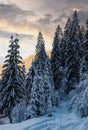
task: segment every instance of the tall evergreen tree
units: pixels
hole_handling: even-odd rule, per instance
[[[61,54],[61,65],[64,67],[66,67],[66,63],[67,55],[67,43],[70,33],[71,22],[70,17],[67,21],[65,28],[64,33],[60,47],[61,49],[60,48],[61,52],[60,50]]]
[[[86,28],[85,37],[81,45],[82,55],[83,53],[82,57],[83,55],[82,59],[81,64],[80,76],[81,80],[84,79],[86,79],[88,77],[87,73],[88,75],[88,19],[86,22]]]
[[[53,44],[53,48],[51,54],[51,64],[53,75],[53,77],[55,85],[55,90],[58,90],[59,89],[60,79],[60,75],[59,68],[61,63],[60,52],[60,46],[62,38],[62,31],[59,25],[56,30],[54,39]]]
[[[39,32],[38,41],[36,47],[36,53],[34,63],[34,67],[35,67],[34,71],[35,73],[33,82],[31,92],[30,104],[29,109],[29,113],[31,113],[31,117],[42,115],[46,113],[49,114],[51,114],[52,107],[53,101],[52,90],[53,92],[53,87],[54,83],[53,85],[52,73],[50,69],[50,64],[49,59],[46,54],[45,49],[44,40],[41,32]]]
[[[2,113],[6,115],[6,116],[10,116],[10,114],[14,106],[22,100],[23,100],[24,96],[24,85],[23,80],[21,74],[22,74],[21,70],[22,58],[20,55],[19,49],[20,47],[18,43],[19,42],[18,38],[16,38],[14,39],[12,35],[11,38],[9,47],[10,49],[8,51],[8,56],[7,54],[6,59],[4,63],[3,68],[4,68],[2,74],[2,79],[1,83],[2,81],[0,92],[0,110],[2,110]]]
[[[83,68],[85,67],[82,67],[86,65],[84,65],[85,63],[84,64],[85,60],[85,50],[83,46],[84,46],[85,39],[86,37],[85,38],[86,31],[84,26],[82,25],[80,28],[80,44],[81,42],[80,46],[81,58],[80,72],[80,82],[83,78],[84,80],[85,75],[84,77],[85,73],[83,76],[83,71],[84,69]]]
[[[61,87],[59,91],[60,91],[60,98],[62,98],[66,96],[66,90],[67,86],[66,88],[67,84],[67,75],[66,77],[67,71],[67,67],[66,63],[67,59],[67,51],[68,39],[70,34],[71,22],[70,18],[69,17],[65,26],[64,34],[60,45],[60,51],[61,63],[61,67],[60,65],[61,70],[60,70],[62,73],[61,77],[62,76],[61,80],[62,78],[61,83]]]
[[[64,29],[64,34],[63,35],[61,47],[66,47],[66,43],[69,37],[70,33],[71,23],[71,19],[69,17],[68,19]],[[65,50],[64,48],[63,50]]]
[[[46,59],[46,63],[44,67],[44,75],[43,73],[44,79],[44,87],[45,101],[45,110],[48,115],[51,115],[52,111],[52,107],[55,105],[55,101],[54,98],[55,100],[54,88],[53,75],[52,74],[50,61],[48,57]]]
[[[37,67],[36,70],[35,75],[32,88],[31,93],[30,105],[29,108],[30,106],[30,111],[29,111],[31,115],[31,117],[41,116],[41,115],[45,114],[45,100],[44,91],[44,87],[43,76],[39,73],[41,72],[37,71]]]
[[[55,95],[55,104],[58,105],[59,99],[58,100],[59,95],[58,91],[60,88],[61,83],[60,85],[62,78],[62,72],[60,66],[61,68],[61,63],[60,50],[60,46],[63,34],[62,35],[62,31],[59,25],[56,30],[54,39],[53,44],[53,48],[51,54],[51,65],[53,76],[54,85]]]
[[[75,88],[77,83],[79,83],[80,76],[79,71],[80,73],[79,69],[80,71],[80,55],[81,57],[80,48],[80,38],[79,34],[80,30],[79,20],[78,16],[77,11],[74,11],[73,17],[71,23],[70,34],[68,38],[67,45],[67,62],[66,60],[67,68],[67,80],[68,78],[67,85],[67,93],[70,93],[68,92]]]

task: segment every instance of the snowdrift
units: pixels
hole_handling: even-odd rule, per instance
[[[77,117],[75,113],[69,113],[68,110],[68,106],[67,104],[69,103],[63,102],[62,102],[59,107],[55,113],[54,112],[52,117],[43,116],[38,118],[34,118],[20,123],[14,124],[10,124],[0,125],[0,130],[88,130],[88,118],[83,118]]]

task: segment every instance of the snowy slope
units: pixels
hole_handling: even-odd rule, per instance
[[[49,117],[45,116],[37,118],[31,119],[27,121],[15,124],[12,124],[0,125],[0,130],[88,130],[88,118],[84,118],[82,119],[76,116],[75,113],[68,113],[67,107],[67,103],[64,102],[63,101],[59,107],[59,110],[55,113],[54,113],[52,117]]]

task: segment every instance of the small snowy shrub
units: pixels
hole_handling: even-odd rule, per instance
[[[26,108],[26,103],[24,102],[20,102],[22,103],[18,103],[13,109],[11,113],[11,117],[12,123],[17,123],[23,121],[27,119],[27,115]]]

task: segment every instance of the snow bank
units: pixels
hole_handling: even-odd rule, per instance
[[[14,124],[12,124],[0,125],[0,130],[88,130],[88,118],[81,118],[77,117],[75,113],[69,113],[67,107],[68,107],[66,102],[62,102],[60,105],[58,110],[56,111],[58,112],[53,113],[53,116],[51,117],[44,116],[42,117],[31,119],[20,123]]]

